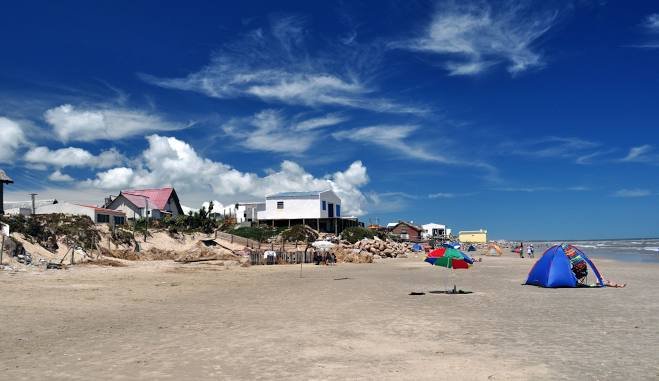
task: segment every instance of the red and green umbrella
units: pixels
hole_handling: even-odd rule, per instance
[[[441,247],[429,252],[425,260],[425,261],[433,265],[447,268],[458,269],[468,269],[470,265],[474,263],[470,257],[456,249],[445,247]]]
[[[425,259],[425,261],[435,266],[443,267],[453,269],[468,269],[473,262],[473,259],[467,255],[456,249],[447,247],[440,247],[430,252]],[[457,293],[456,287],[454,284],[452,293]]]

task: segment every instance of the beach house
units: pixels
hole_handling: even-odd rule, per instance
[[[107,198],[104,207],[108,209],[117,210],[125,213],[126,217],[130,219],[143,218],[148,215],[152,218],[157,219],[161,219],[168,215],[173,217],[184,213],[179,200],[174,188],[159,188],[155,189],[146,189],[122,190],[117,197],[112,197]]]
[[[111,226],[124,224],[126,220],[126,216],[124,212],[120,211],[103,208],[91,205],[78,204],[63,202],[36,207],[35,214],[39,215],[48,214],[59,214],[87,216],[95,223],[104,224],[108,224]]]
[[[422,238],[423,228],[417,226],[407,222],[403,221],[399,221],[396,225],[391,231],[391,234],[396,236],[404,241],[420,241]]]
[[[253,202],[239,202],[223,207],[221,214],[223,218],[233,218],[237,224],[256,222],[258,219],[258,211],[266,211],[266,203],[257,201]]]
[[[324,190],[320,191],[284,192],[266,196],[265,209],[257,212],[259,223],[266,224],[276,227],[285,227],[300,224],[304,224],[323,232],[333,232],[338,234],[345,228],[360,225],[356,218],[342,217],[341,200],[332,190]]]
[[[422,235],[424,239],[439,238],[445,238],[448,234],[446,227],[446,225],[434,223],[431,223],[422,225],[423,231]]]
[[[460,231],[459,233],[458,240],[462,243],[487,243],[487,230],[481,229],[477,231]]]

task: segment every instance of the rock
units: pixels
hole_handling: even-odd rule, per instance
[[[375,259],[381,259],[383,258],[379,255],[376,254],[372,256],[374,260]]]

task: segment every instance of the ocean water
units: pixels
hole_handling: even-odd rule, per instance
[[[631,239],[629,240],[601,240],[579,241],[566,241],[582,250],[587,255],[593,259],[601,258],[625,261],[644,262],[654,262],[659,263],[659,239]],[[535,248],[536,256],[540,255],[549,247],[563,242],[553,241],[546,241],[542,242],[532,242]]]

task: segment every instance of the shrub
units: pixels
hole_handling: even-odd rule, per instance
[[[365,228],[361,227],[351,227],[344,230],[341,234],[341,238],[350,242],[350,243],[354,243],[365,238],[372,239],[379,234],[378,233],[370,229]]]

